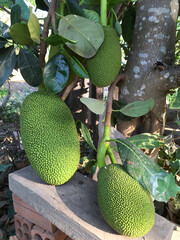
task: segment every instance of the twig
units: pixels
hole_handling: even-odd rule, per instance
[[[64,91],[62,92],[60,98],[61,96],[62,101],[66,101],[65,100],[68,96],[71,91],[76,83],[78,82],[79,78],[80,77],[76,75],[75,79],[73,81],[70,85],[66,87]]]
[[[5,8],[5,7],[0,5],[0,9],[4,10],[6,13],[10,14],[11,12]]]
[[[115,80],[111,85],[109,88],[108,92],[107,103],[106,113],[105,120],[105,126],[111,126],[111,119],[112,109],[113,93],[115,87],[119,80],[120,82],[120,80],[124,81],[126,80],[126,76],[125,73],[120,73]]]
[[[55,25],[54,27],[55,21],[54,19],[55,17],[55,12],[57,4],[57,0],[52,0],[52,3],[51,1],[50,5],[47,18],[44,24],[42,38],[41,37],[40,54],[38,60],[40,65],[43,69],[45,65],[45,57],[47,50],[47,45],[45,41],[45,40],[48,36],[49,28],[51,20],[52,20],[53,26],[54,29]]]

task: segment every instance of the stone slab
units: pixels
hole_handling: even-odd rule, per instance
[[[120,235],[114,231],[105,221],[102,216],[98,206],[96,190],[97,186],[97,182],[77,172],[69,182],[61,186],[54,186],[44,183],[37,175],[34,171],[31,166],[26,167],[13,173],[9,174],[9,189],[33,208],[41,215],[46,218],[59,229],[69,236],[73,240],[130,240],[134,239],[139,240],[171,240],[173,231],[177,226],[164,218],[156,214],[155,224],[149,233],[142,237],[138,238],[131,238]]]

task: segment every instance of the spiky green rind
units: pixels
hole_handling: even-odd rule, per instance
[[[121,66],[121,49],[118,37],[114,28],[110,27],[104,27],[104,40],[102,44],[98,50],[95,56],[90,59],[87,60],[87,70],[90,77],[90,81],[96,86],[100,87],[104,87],[109,85],[114,81],[118,74],[120,70]]]
[[[131,237],[139,237],[143,236],[150,231],[154,224],[155,218],[155,211],[153,202],[150,195],[148,191],[143,188],[140,184],[127,173],[125,171],[121,165],[117,164],[110,164],[100,169],[98,176],[98,201],[101,212],[104,218],[107,222],[114,230],[123,235]]]
[[[61,185],[68,181],[73,175],[77,169],[80,157],[80,146],[75,124],[72,114],[66,104],[56,95],[51,94],[46,91],[36,91],[27,96],[22,105],[20,116],[20,128],[23,145],[28,158],[32,166],[41,179],[43,179],[46,183],[54,185]]]

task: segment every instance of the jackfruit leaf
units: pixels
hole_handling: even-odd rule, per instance
[[[122,29],[121,24],[117,21],[115,24],[115,29],[119,36],[122,34]]]
[[[47,89],[54,94],[60,92],[65,86],[68,80],[69,74],[69,67],[66,59],[65,56],[59,53],[58,53],[52,57],[47,63],[45,66],[44,71],[44,82]]]
[[[9,26],[1,21],[0,22],[0,36],[4,36],[5,33],[9,30]]]
[[[146,114],[153,108],[154,104],[154,100],[152,98],[150,99],[149,99],[145,101],[137,101],[127,104],[127,105],[120,109],[120,112],[124,114],[125,115],[132,117],[137,117],[142,116]]]
[[[21,8],[19,4],[15,4],[11,9],[11,16],[10,14],[11,20],[11,26],[17,23],[20,23],[21,21]]]
[[[180,121],[176,121],[176,122],[180,127]]]
[[[38,44],[40,44],[40,27],[38,19],[34,13],[32,13],[32,7],[28,8],[30,9],[30,14],[29,19],[27,24],[30,34],[31,39]]]
[[[93,143],[91,136],[87,127],[81,122],[81,128],[82,134],[85,140],[91,148],[95,150],[96,151],[97,151]]]
[[[138,148],[143,149],[151,149],[159,147],[163,145],[165,145],[164,138],[164,137],[159,135],[148,133],[144,133],[136,135],[135,135],[129,138],[126,139],[131,142],[137,146]]]
[[[73,44],[75,44],[78,42],[76,41],[75,41],[65,38],[58,34],[53,34],[55,35],[52,35],[45,39],[45,42],[53,46],[57,46],[65,42],[69,42]]]
[[[125,104],[116,100],[113,100],[112,109],[113,109],[112,111],[112,115],[117,119],[123,120],[124,121],[128,121],[134,118],[127,116],[120,112],[120,109],[125,106]]]
[[[66,0],[66,2],[68,10],[71,14],[78,15],[84,17],[85,17],[85,15],[81,6],[79,6],[79,5],[76,1],[72,0]]]
[[[65,38],[73,40],[78,42],[75,44],[71,44],[73,43],[66,42],[66,45],[73,51],[77,54],[85,58],[89,58],[95,55],[97,51],[101,45],[104,39],[104,33],[102,25],[93,22],[83,17],[75,15],[68,15],[66,16],[61,18],[58,28],[58,33]]]
[[[88,72],[86,71],[84,67],[81,63],[76,57],[68,55],[66,55],[68,62],[72,69],[76,74],[82,78],[89,78]]]
[[[6,45],[7,41],[5,38],[1,37],[0,38],[0,48],[2,48]]]
[[[2,86],[9,77],[11,74],[14,68],[16,63],[16,59],[15,50],[13,46],[6,48],[1,48],[0,51],[0,87]]]
[[[134,8],[135,7],[130,7],[125,13],[123,18],[122,21],[122,35],[124,39],[127,43],[131,44],[132,40],[132,38],[134,30],[135,20],[136,12]]]
[[[29,19],[29,15],[30,15],[29,9],[25,2],[25,1],[20,0],[16,0],[15,3],[16,4],[20,5],[21,9],[21,17],[24,19],[28,20]]]
[[[80,5],[82,4],[85,5],[95,6],[100,5],[100,0],[81,0]],[[82,2],[82,3],[81,4],[81,2]]]
[[[160,201],[167,202],[170,198],[171,197],[175,197],[177,193],[180,189],[175,183],[175,179],[172,174],[169,174],[165,171],[155,162],[149,157],[140,150],[132,143],[126,140],[121,139],[117,139],[113,141],[115,141],[117,145],[118,151],[125,170],[145,188],[148,190],[155,200]]]
[[[49,7],[49,2],[44,1],[46,2],[43,1],[45,0],[35,0],[35,1],[37,8],[42,9],[40,10],[48,11]]]
[[[12,26],[11,26],[10,30],[10,34],[13,40],[17,43],[23,45],[32,45],[33,43],[32,39],[30,37],[30,33],[27,25],[22,23],[17,23]]]
[[[18,57],[18,66],[23,77],[28,84],[33,87],[37,87],[41,84],[43,79],[42,74],[42,70],[37,58],[30,50],[24,49],[21,48]]]
[[[175,161],[170,161],[171,171],[173,174],[174,175],[180,171],[180,159],[176,159]]]
[[[170,104],[169,108],[174,109],[175,108],[176,109],[180,109],[180,87],[176,92],[172,98],[171,102],[170,100]]]
[[[100,23],[100,17],[98,13],[92,10],[84,9],[83,10],[85,14],[86,18],[96,23]]]
[[[87,98],[84,97],[80,98],[80,101],[88,107],[93,113],[101,115],[105,110],[105,102],[97,100],[98,99],[91,98]]]

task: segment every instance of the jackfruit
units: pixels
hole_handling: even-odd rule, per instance
[[[107,26],[108,27],[103,27],[104,31],[104,40],[102,44],[98,50],[95,56],[87,60],[87,70],[90,77],[90,82],[91,82],[96,86],[101,87],[105,87],[109,85],[114,81],[118,74],[120,70],[121,64],[121,49],[118,37],[114,28]]]
[[[128,174],[121,165],[117,164],[111,164],[101,168],[98,174],[98,187],[97,185],[98,202],[100,210],[103,216],[106,221],[114,230],[123,235],[131,237],[139,237],[143,236],[150,231],[154,224],[155,218],[155,210],[153,202],[150,195],[148,191],[142,187],[139,183]]]
[[[54,95],[46,91],[38,91],[32,93],[26,97],[22,104],[20,115],[20,130],[23,147],[32,166],[41,179],[47,183],[53,185],[61,185],[68,181],[74,174],[78,166],[80,158],[80,145],[75,123],[72,115],[66,104],[56,95]]]

